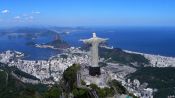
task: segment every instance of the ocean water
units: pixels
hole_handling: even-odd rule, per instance
[[[19,51],[25,53],[26,56],[22,59],[33,60],[47,60],[48,58],[57,54],[61,52],[60,51],[51,49],[38,48],[31,46],[26,45],[27,42],[29,42],[33,41],[39,44],[44,43],[45,43],[49,42],[53,40],[53,36],[49,36],[39,37],[35,39],[28,38],[24,37],[20,37],[17,35],[10,35],[6,34],[8,35],[0,35],[0,52],[3,52],[9,50],[15,51]]]
[[[174,57],[175,57],[175,28],[171,27],[133,27],[123,28],[117,27],[119,28],[99,28],[87,31],[85,31],[73,32],[67,35],[62,35],[62,38],[73,46],[81,46],[82,44],[83,43],[78,40],[80,39],[84,39],[92,37],[92,32],[96,32],[98,37],[106,38],[110,38],[109,39],[107,42],[109,46],[111,46],[124,49],[127,50],[145,53],[159,55]]]
[[[68,34],[60,34],[62,39],[63,40],[67,42],[72,46],[81,46],[83,43],[78,40],[83,39],[84,39],[92,37],[92,32],[96,32],[98,37],[106,38],[110,38],[107,42],[109,46],[120,48],[127,50],[145,53],[160,55],[167,56],[175,57],[175,28],[171,27],[151,27],[153,28],[147,27],[142,27],[122,28],[118,27],[116,28],[98,28],[88,29],[77,31],[71,32]],[[11,37],[7,34],[8,35],[4,35],[0,34],[0,52],[2,52],[8,50],[14,50],[24,52],[27,56],[23,59],[37,60],[44,59],[44,60],[49,58],[50,57],[58,54],[62,52],[61,51],[50,49],[37,48],[30,46],[26,45],[27,42],[29,42],[33,41],[40,44],[42,43],[46,43],[52,41],[54,37],[54,34],[49,36],[44,36],[38,37],[35,39],[28,38],[16,36]]]

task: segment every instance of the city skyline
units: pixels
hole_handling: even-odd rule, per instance
[[[94,0],[96,1],[90,0],[86,1],[78,0],[72,1],[74,0],[60,0],[56,1],[56,0],[51,1],[47,0],[43,1],[39,0],[35,1],[36,0],[12,0],[14,1],[8,0],[0,0],[1,4],[0,5],[0,26],[21,26],[36,25],[40,25],[69,26],[123,26],[174,26],[175,24],[175,13],[172,13],[175,9],[174,5],[175,1],[171,0],[141,0],[143,1],[137,0],[132,0],[134,1],[126,0],[108,0],[110,1],[102,0]]]

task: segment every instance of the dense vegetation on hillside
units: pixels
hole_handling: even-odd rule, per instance
[[[121,83],[116,80],[113,80],[109,82],[109,85],[114,88],[115,88],[116,92],[119,94],[124,94],[128,93],[125,87],[124,86],[123,87]]]
[[[31,88],[29,88],[33,86],[32,84],[30,87],[26,85],[11,75],[5,71],[1,71],[0,74],[0,78],[1,76],[0,81],[1,81],[0,84],[0,98],[41,98],[41,95],[37,92]]]
[[[150,85],[147,85],[152,88],[154,88],[158,89],[158,92],[156,92],[154,97],[157,98],[165,98],[169,95],[175,95],[175,87],[174,89],[175,85],[175,68],[169,67],[164,68],[150,67],[146,67],[141,69],[140,69],[128,76],[128,78],[134,79],[138,79],[141,83],[146,82]]]
[[[22,77],[28,78],[34,80],[39,80],[39,79],[32,75],[26,73],[14,67],[10,67],[13,68],[13,71],[17,76]]]
[[[65,70],[63,74],[64,83],[65,87],[62,88],[65,88],[65,92],[68,93],[73,93],[74,97],[77,98],[90,98],[89,94],[88,93],[88,89],[80,88],[78,88],[76,84],[77,78],[77,73],[79,69],[80,71],[80,65],[76,64],[73,64],[73,65]]]
[[[135,63],[135,62],[139,64],[137,65],[141,65],[140,66],[144,64],[149,64],[149,60],[148,60],[143,56],[139,54],[137,54],[127,53],[118,48],[110,49],[103,48],[99,48],[99,53],[100,57],[104,57],[105,59],[109,59],[109,60],[107,61],[112,62],[124,64],[128,64]],[[112,58],[110,59],[109,58]]]
[[[65,70],[63,74],[63,78],[65,82],[65,85],[68,84],[68,87],[70,91],[72,91],[74,86],[76,85],[77,72],[80,68],[80,65],[76,64],[73,64],[73,65]]]

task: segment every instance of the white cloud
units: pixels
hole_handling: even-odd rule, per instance
[[[18,16],[15,16],[14,19],[20,19],[22,17]]]
[[[14,18],[14,22],[24,22],[24,21],[21,16],[15,16]]]
[[[1,13],[4,14],[11,12],[10,11],[6,9],[4,10],[2,10]]]
[[[31,12],[34,14],[40,14],[42,12],[36,11]]]

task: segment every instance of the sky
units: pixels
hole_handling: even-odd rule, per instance
[[[175,0],[0,0],[0,27],[7,26],[15,26],[38,25],[43,25],[48,26],[46,25],[59,26],[175,26]]]

